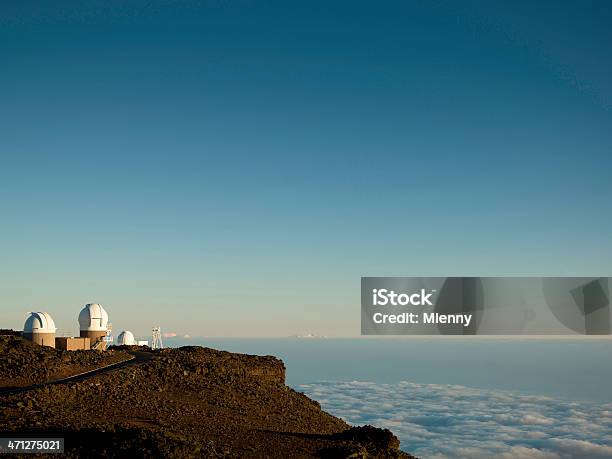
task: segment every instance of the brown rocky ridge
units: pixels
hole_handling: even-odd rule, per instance
[[[0,436],[26,436],[65,437],[67,457],[121,457],[129,455],[139,457],[280,457],[413,458],[399,449],[399,440],[388,430],[369,426],[354,427],[322,410],[318,403],[285,385],[284,363],[275,357],[238,354],[194,346],[153,351],[147,348],[125,347],[114,348],[114,356],[135,356],[133,360],[89,377],[27,389],[17,393],[0,393]],[[27,367],[32,356],[31,343],[6,343],[3,336],[0,351],[0,371],[10,368],[11,374],[24,381],[33,374]],[[43,352],[58,355],[43,359],[43,366],[63,362],[62,352],[47,348]],[[93,357],[73,357],[79,364],[106,353],[97,351],[73,351],[69,354],[84,353]],[[48,367],[46,372],[36,374],[54,375],[54,369]],[[23,357],[13,350],[25,349]],[[21,362],[19,367],[11,367],[15,362]],[[24,341],[13,336],[11,340]]]
[[[21,387],[63,378],[133,358],[127,352],[115,350],[106,352],[72,351],[61,351],[45,346],[40,346],[22,338],[16,333],[3,330],[4,335],[0,333],[0,388]]]

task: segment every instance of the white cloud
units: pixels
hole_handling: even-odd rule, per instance
[[[391,429],[402,440],[402,449],[424,459],[487,459],[496,458],[553,459],[612,458],[612,404],[601,404],[573,402],[548,397],[516,394],[505,391],[484,390],[467,387],[435,384],[418,384],[406,381],[394,384],[382,384],[354,381],[350,382],[322,382],[303,385],[298,388],[320,402],[323,408],[353,424],[370,424]]]
[[[550,425],[554,424],[555,420],[548,418],[535,414],[527,414],[521,418],[521,424],[546,425]]]
[[[565,438],[557,438],[555,439],[551,439],[551,443],[560,451],[561,451],[566,455],[563,457],[570,457],[595,459],[612,458],[612,446],[595,444],[585,440],[580,440]]]
[[[544,451],[533,448],[529,448],[521,446],[512,446],[509,450],[498,455],[497,459],[562,459],[557,453],[548,451]]]

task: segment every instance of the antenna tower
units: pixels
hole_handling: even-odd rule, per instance
[[[163,349],[163,345],[161,331],[160,327],[154,327],[152,330],[152,349]]]

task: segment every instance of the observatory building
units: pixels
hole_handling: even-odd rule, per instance
[[[118,336],[117,340],[117,344],[120,345],[127,345],[129,346],[136,345],[136,342],[133,333],[129,331],[122,331]]]
[[[44,312],[30,312],[30,316],[26,320],[24,325],[23,336],[27,339],[37,344],[46,346],[55,347],[55,335],[56,329],[54,321],[48,313]]]
[[[87,304],[81,311],[79,315],[78,320],[80,327],[80,337],[89,338],[91,343],[91,347],[94,348],[94,347],[104,349],[106,348],[106,343],[105,339],[108,334],[107,329],[109,331],[108,314],[100,304]]]

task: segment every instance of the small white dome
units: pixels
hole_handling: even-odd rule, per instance
[[[135,345],[136,343],[133,333],[129,331],[122,331],[118,336],[117,341],[118,345]]]
[[[24,326],[24,332],[29,333],[54,333],[56,329],[54,322],[50,315],[46,312],[30,312],[30,316],[26,320]]]
[[[100,304],[88,304],[81,310],[78,319],[81,331],[106,331],[108,323],[108,314]]]

